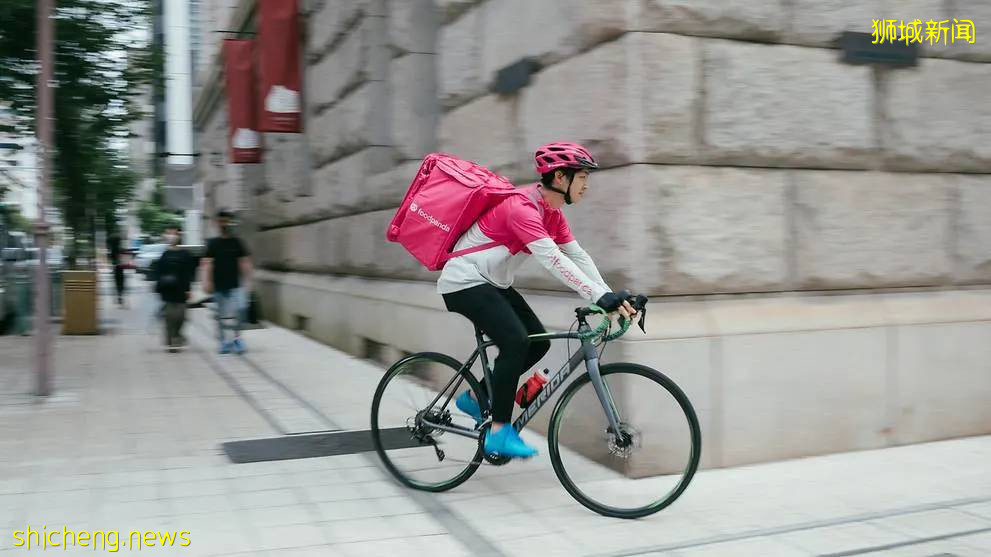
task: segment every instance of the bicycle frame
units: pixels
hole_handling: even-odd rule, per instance
[[[599,354],[594,344],[589,340],[583,340],[581,335],[591,330],[585,320],[581,319],[578,332],[542,333],[528,336],[533,341],[549,341],[567,339],[581,340],[581,345],[548,381],[537,397],[512,424],[517,431],[522,430],[582,362],[584,362],[597,396],[604,411],[612,431],[618,432],[621,419],[608,385],[603,381],[599,367]],[[494,341],[485,341],[480,332],[476,329],[477,348],[445,387],[438,394],[427,408],[433,408],[445,393],[454,387],[453,393],[464,379],[460,373],[470,369],[476,359],[481,359],[485,384],[489,393],[489,404],[491,408],[492,373],[486,349],[495,345]],[[428,422],[430,427],[472,438],[480,438],[480,431],[457,426],[449,426]],[[449,396],[441,410],[445,409],[453,396]]]

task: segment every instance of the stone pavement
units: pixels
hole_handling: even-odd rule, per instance
[[[179,355],[163,351],[149,293],[132,293],[130,309],[105,308],[107,334],[95,337],[58,337],[55,395],[41,403],[30,397],[32,343],[24,337],[0,337],[0,557],[19,555],[12,532],[25,529],[189,531],[190,546],[143,548],[164,555],[344,556],[373,555],[505,555],[802,556],[810,555],[991,556],[991,436],[700,472],[678,503],[654,516],[634,522],[603,518],[576,504],[559,484],[546,457],[498,468],[484,465],[471,480],[451,492],[437,495],[409,491],[398,486],[379,466],[373,453],[233,465],[220,448],[225,441],[368,427],[370,398],[383,369],[273,325],[245,333],[250,352],[244,357],[216,355],[209,309],[191,310],[187,333],[192,345]],[[57,550],[68,555],[93,554],[92,546]]]

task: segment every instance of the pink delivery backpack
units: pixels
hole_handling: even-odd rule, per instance
[[[500,244],[495,242],[455,252],[451,251],[458,240],[482,214],[511,195],[525,195],[505,178],[477,164],[443,153],[432,153],[425,157],[402,203],[387,229],[386,238],[390,241],[399,243],[429,270],[440,271],[449,259],[490,248]]]

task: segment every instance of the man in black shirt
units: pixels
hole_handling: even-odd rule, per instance
[[[156,292],[160,295],[164,305],[166,347],[173,352],[186,343],[181,333],[185,318],[186,303],[189,298],[195,271],[195,258],[186,250],[179,247],[181,230],[177,227],[166,228],[164,238],[168,247],[155,266],[156,284]]]
[[[247,304],[247,292],[250,288],[250,279],[252,268],[248,250],[242,241],[234,235],[233,214],[227,211],[220,211],[217,215],[217,223],[221,236],[208,240],[203,261],[203,284],[205,293],[213,293],[213,298],[217,308],[218,334],[222,355],[233,351],[239,354],[244,352],[245,348],[240,332],[243,314]],[[226,333],[227,329],[233,332],[233,339],[228,342]]]

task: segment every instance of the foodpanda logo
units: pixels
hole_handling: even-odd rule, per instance
[[[410,211],[415,213],[429,222],[429,223],[446,232],[450,232],[450,226],[441,222],[431,215],[422,210],[415,201],[410,203]]]

